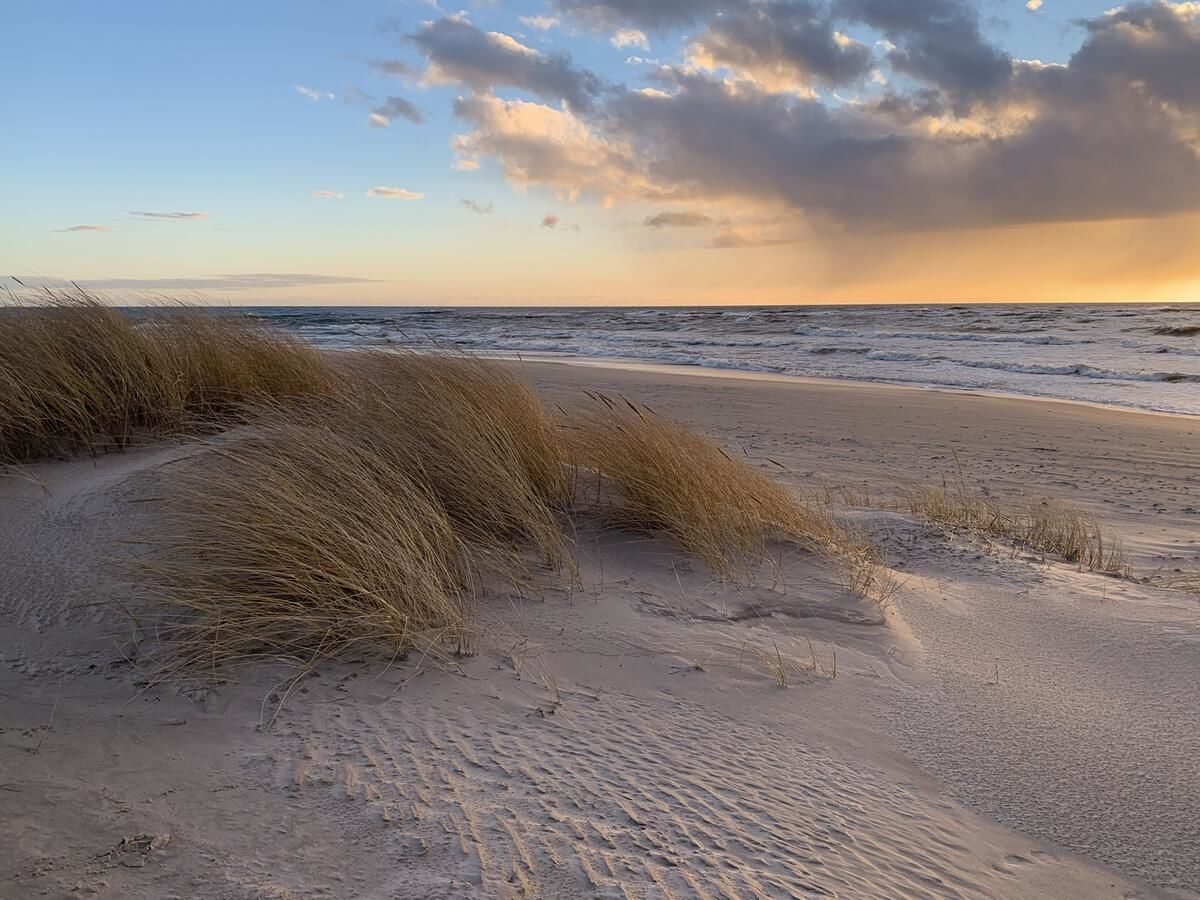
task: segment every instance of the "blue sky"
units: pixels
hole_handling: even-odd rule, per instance
[[[670,144],[643,149],[641,125],[614,124],[622,108],[605,100],[583,111],[500,73],[485,84],[466,76],[410,37],[447,18],[543,54],[542,60],[567,55],[566,69],[629,92],[660,87],[674,96],[700,88],[665,84],[641,57],[695,73],[695,38],[735,13],[717,8],[712,18],[648,24],[625,5],[579,0],[438,7],[428,2],[65,2],[10,0],[0,15],[6,35],[0,108],[10,126],[0,222],[0,270],[23,276],[93,280],[126,288],[203,287],[235,301],[462,302],[698,302],[813,299],[835,291],[844,245],[859,242],[858,254],[899,253],[897,231],[931,254],[929,222],[887,224],[887,248],[858,210],[814,209],[810,189],[780,212],[768,187],[663,179],[677,155]],[[520,109],[567,122],[636,159],[611,188],[590,178],[532,171],[509,143],[499,144],[480,121],[454,108],[461,97],[527,104]],[[714,84],[753,83],[762,102],[842,116],[848,105],[929,89],[919,78],[890,65],[883,32],[866,16],[837,21],[838,42],[856,41],[872,54],[871,74],[837,86],[813,82],[781,88],[758,72],[730,67],[703,69]],[[989,45],[1015,59],[1067,64],[1089,34],[1080,21],[1102,19],[1107,3],[1049,0],[1032,12],[1022,0],[961,4]],[[990,221],[957,214],[931,224],[935,232],[961,232],[967,255],[982,253],[980,230],[1068,221],[1068,257],[1089,223],[1112,237],[1113,222],[1162,218],[1114,201],[1113,209],[1040,213]],[[1001,113],[973,96],[938,116],[965,135],[1034,101],[1013,99]],[[320,276],[259,290],[231,287],[220,277],[247,272]],[[395,116],[388,127],[372,127],[369,116],[393,96],[413,104],[421,122]],[[713,229],[646,227],[647,220],[664,210]],[[1196,274],[1171,262],[1171,290],[1192,290]],[[475,133],[474,169],[465,169],[454,138]],[[390,77],[369,64],[384,60],[404,62],[411,72]],[[886,268],[863,291],[907,281]],[[561,135],[538,132],[530,138],[563,145]],[[376,186],[401,196],[366,196]]]

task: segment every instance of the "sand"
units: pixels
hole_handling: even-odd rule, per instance
[[[1141,582],[1119,580],[933,533],[895,512],[856,512],[883,543],[902,586],[886,610],[848,596],[825,566],[790,553],[775,589],[723,586],[668,544],[589,528],[580,534],[581,585],[533,597],[489,596],[480,604],[478,652],[447,672],[413,660],[347,659],[293,683],[288,671],[266,664],[222,675],[210,685],[143,685],[142,656],[154,645],[151,624],[131,603],[122,563],[153,531],[175,467],[202,450],[195,446],[153,447],[117,456],[33,466],[0,486],[0,896],[175,897],[1189,897],[1200,888],[1200,600],[1176,584],[1200,570],[1198,421],[1072,405],[836,383],[819,384],[561,365],[528,365],[529,374],[554,400],[571,401],[583,386],[625,394],[698,426],[798,487],[819,476],[884,493],[901,481],[960,477],[999,496],[1058,495],[1086,505],[1124,535]]]

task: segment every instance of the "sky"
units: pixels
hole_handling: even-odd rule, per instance
[[[253,2],[8,0],[3,4],[0,110],[7,127],[0,158],[0,284],[74,281],[117,298],[192,294],[229,303],[465,304],[634,304],[1200,300],[1200,2],[1151,2],[1112,7],[1111,0],[497,0],[447,6],[431,0],[257,0]]]

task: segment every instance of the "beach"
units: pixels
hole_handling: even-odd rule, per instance
[[[579,577],[570,584],[480,597],[475,646],[447,663],[355,652],[303,676],[267,661],[200,680],[145,683],[139,655],[152,636],[128,600],[131,585],[114,559],[154,533],[178,466],[205,450],[198,442],[154,444],[118,454],[24,465],[0,481],[0,808],[0,896],[167,897],[1195,897],[1200,886],[1200,598],[1185,585],[1200,574],[1200,419],[1055,401],[680,369],[512,362],[551,404],[571,405],[587,390],[630,400],[690,425],[793,491],[854,492],[847,513],[877,541],[897,585],[883,605],[848,593],[835,575],[804,554],[782,550],[771,577],[732,585],[668,541],[583,522],[573,542]],[[1121,536],[1133,577],[1119,578],[968,534],[948,535],[896,507],[894,497],[907,483],[962,484],[999,500],[1066,499]]]

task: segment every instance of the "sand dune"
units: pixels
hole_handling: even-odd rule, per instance
[[[736,588],[718,582],[668,544],[594,529],[580,534],[581,585],[535,597],[491,596],[481,603],[477,652],[449,669],[371,658],[342,661],[293,683],[290,671],[259,665],[207,685],[141,686],[139,668],[154,633],[104,601],[128,599],[118,558],[139,545],[117,543],[151,533],[175,463],[198,449],[184,446],[32,467],[0,483],[0,701],[0,896],[225,897],[776,897],[803,896],[1085,897],[1194,896],[1200,885],[1196,815],[1200,616],[1196,599],[1168,585],[1198,567],[1191,505],[1197,502],[1194,421],[1068,406],[854,386],[811,386],[549,366],[529,370],[551,396],[567,396],[585,384],[632,396],[693,422],[801,486],[808,471],[885,488],[899,478],[934,478],[950,464],[995,493],[1049,491],[1092,508],[1125,535],[1144,585],[939,537],[894,513],[859,513],[881,540],[903,585],[887,611],[848,595],[827,569],[788,553],[779,584]]]

